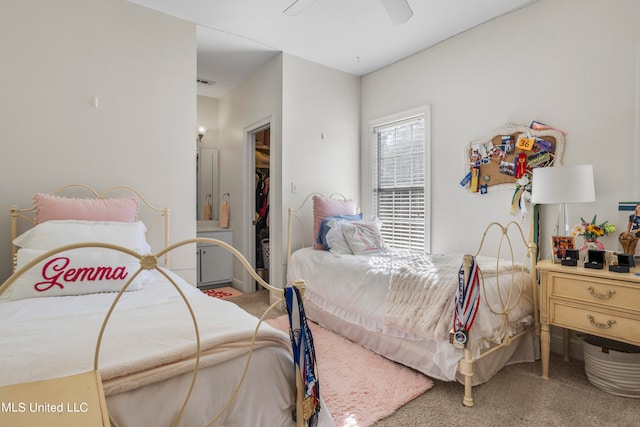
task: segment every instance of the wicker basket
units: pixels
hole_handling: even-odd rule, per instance
[[[586,376],[591,384],[611,394],[634,398],[640,398],[640,347],[627,344],[594,336],[589,335],[584,338],[583,347]]]

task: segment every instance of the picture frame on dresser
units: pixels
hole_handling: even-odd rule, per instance
[[[566,258],[566,251],[576,249],[575,240],[574,236],[557,236],[551,235],[552,261],[554,263],[561,263],[562,259]]]

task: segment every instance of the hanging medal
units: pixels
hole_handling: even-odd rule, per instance
[[[479,305],[480,299],[480,291],[479,270],[475,258],[472,258],[471,265],[468,276],[465,281],[464,270],[463,266],[460,268],[458,276],[458,291],[455,298],[455,308],[453,322],[452,343],[457,348],[463,348],[467,346],[469,339],[469,332],[475,319]]]

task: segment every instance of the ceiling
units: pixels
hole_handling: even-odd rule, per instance
[[[282,13],[294,0],[128,0],[134,3],[169,14],[197,24],[197,78],[213,84],[198,84],[198,94],[219,98],[277,54],[283,52],[359,76],[367,74],[434,45],[441,41],[502,15],[534,3],[539,0],[408,0],[414,15],[404,24],[393,25],[380,0],[315,0],[298,15],[288,16]]]

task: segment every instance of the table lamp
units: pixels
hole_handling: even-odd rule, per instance
[[[531,199],[532,204],[559,204],[559,210],[558,220],[554,234],[568,236],[570,228],[568,220],[567,203],[586,203],[595,201],[595,189],[592,165],[574,165],[533,168],[531,189],[532,190]],[[563,229],[559,229],[562,220]]]

